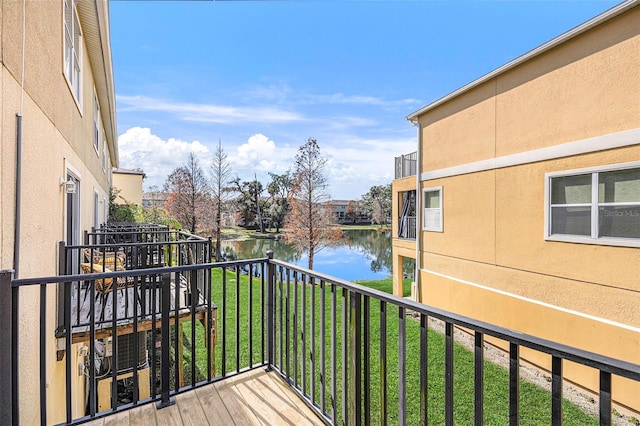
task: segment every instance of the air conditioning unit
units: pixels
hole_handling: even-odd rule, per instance
[[[136,356],[134,349],[134,344],[137,338],[138,388],[138,395],[140,400],[149,398],[150,394],[150,373],[148,364],[147,349],[147,331],[117,336],[117,344],[114,345],[110,337],[105,343],[105,357],[111,357],[111,361],[116,361],[114,352],[117,351],[117,378],[119,391],[118,392],[118,404],[123,403],[130,402],[133,397],[131,384]],[[103,377],[98,379],[97,386],[98,411],[104,411],[113,408],[111,395],[113,378],[111,374],[107,374]],[[126,390],[121,394],[120,391],[121,387]],[[127,389],[126,383],[129,383],[129,388]]]
[[[138,343],[138,350],[137,354],[138,369],[145,367],[147,364],[147,331],[143,332],[138,332],[137,336],[132,333],[118,336],[117,339],[117,369],[118,373],[126,372],[133,370],[135,360],[134,343],[137,337]]]

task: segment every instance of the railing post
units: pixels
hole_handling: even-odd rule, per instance
[[[362,374],[362,352],[361,339],[362,335],[361,322],[361,294],[354,291],[350,293],[349,334],[349,344],[351,364],[350,367],[352,380],[349,383],[349,417],[350,425],[357,426],[362,424],[362,388],[361,384]]]
[[[266,254],[268,258],[267,271],[267,330],[267,371],[271,370],[275,361],[275,302],[275,266],[272,262],[273,258],[273,251],[269,250]]]
[[[13,369],[17,367],[13,364],[12,331],[12,290],[11,283],[13,276],[13,271],[9,270],[0,271],[0,342],[4,342],[0,346],[0,381],[3,385],[4,389],[0,394],[0,417],[5,424],[13,424],[13,399],[14,393],[12,377],[13,377]],[[15,396],[17,397],[17,391]]]
[[[164,273],[162,277],[161,306],[162,306],[161,315],[161,334],[162,338],[161,349],[161,399],[157,404],[157,408],[163,408],[175,404],[175,399],[169,397],[169,382],[170,376],[169,361],[170,339],[169,327],[170,321],[169,322],[171,291],[171,273]],[[174,297],[178,297],[178,291]],[[176,364],[176,375],[178,368]]]

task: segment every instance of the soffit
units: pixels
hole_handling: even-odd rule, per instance
[[[106,136],[107,143],[113,166],[117,167],[119,163],[118,156],[115,102],[115,91],[109,29],[109,6],[107,0],[77,0],[77,9],[83,33],[83,38],[88,54],[95,83],[95,88],[100,106],[101,116]]]

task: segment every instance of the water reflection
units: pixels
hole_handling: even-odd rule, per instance
[[[314,261],[314,270],[348,280],[375,279],[382,279],[388,277],[391,272],[391,237],[389,231],[365,230],[349,230],[343,232],[343,238],[337,246],[324,249],[316,253]],[[282,240],[256,239],[241,241],[223,241],[223,254],[225,259],[247,259],[263,257],[268,250],[273,250],[274,258],[305,267],[307,266],[308,260],[306,253],[301,253]]]

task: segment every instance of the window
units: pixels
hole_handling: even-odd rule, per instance
[[[82,36],[75,6],[75,0],[64,0],[64,72],[69,84],[74,97],[79,106],[81,106],[81,80]]]
[[[442,201],[442,187],[437,188],[428,188],[423,190],[423,230],[430,231],[443,232]]]
[[[94,120],[93,142],[96,153],[99,155],[100,130],[99,106],[97,97],[94,91],[94,113],[93,118],[94,116],[93,122]]]
[[[547,174],[547,225],[546,238],[552,240],[583,242],[601,244],[640,246],[640,162],[560,173]]]

